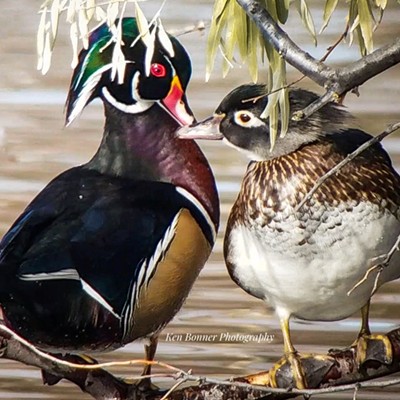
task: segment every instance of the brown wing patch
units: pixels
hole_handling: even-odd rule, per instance
[[[132,340],[149,335],[150,332],[158,331],[170,321],[179,310],[190,291],[200,271],[211,253],[211,247],[191,213],[186,209],[182,209],[177,224],[175,235],[164,257],[157,266],[156,270],[147,287],[142,288],[135,308],[133,317],[134,325],[132,329]]]

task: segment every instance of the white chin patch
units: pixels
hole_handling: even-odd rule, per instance
[[[230,142],[225,138],[224,137],[222,141],[229,146],[235,149],[245,155],[252,161],[265,161],[265,158],[263,158],[258,155],[254,152],[247,150],[235,145]]]
[[[125,104],[118,101],[113,97],[106,87],[102,87],[102,93],[105,99],[113,106],[119,110],[126,113],[133,114],[142,113],[150,108],[154,105],[154,101],[148,101],[142,100],[138,101],[134,104]]]

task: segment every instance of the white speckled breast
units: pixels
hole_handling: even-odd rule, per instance
[[[263,227],[256,222],[248,226],[234,226],[229,235],[230,247],[225,257],[236,266],[231,272],[237,281],[245,290],[269,303],[280,314],[292,315],[302,319],[313,320],[335,320],[347,317],[361,308],[368,301],[373,289],[376,273],[372,273],[367,281],[362,284],[349,295],[348,293],[364,276],[368,268],[378,262],[373,259],[387,253],[392,247],[400,232],[400,223],[389,211],[379,211],[379,207],[370,203],[361,203],[346,211],[347,205],[343,204],[337,208],[318,208],[316,212],[304,213],[301,219],[289,212],[277,213],[272,221]],[[379,284],[398,278],[400,274],[400,264],[399,253],[395,253],[390,266],[380,275]]]
[[[387,254],[395,243],[400,232],[400,178],[393,169],[387,155],[380,146],[371,148],[342,169],[339,173],[326,181],[300,210],[296,210],[297,206],[316,181],[321,176],[345,157],[347,153],[331,140],[309,145],[285,156],[267,161],[251,163],[244,178],[241,190],[231,212],[226,231],[224,247],[225,257],[229,272],[236,283],[249,293],[268,302],[281,317],[293,316],[309,320],[335,320],[347,317],[364,306],[370,298],[378,271],[371,273],[368,279],[349,294],[350,290],[363,278],[368,269],[380,262],[376,258]],[[389,266],[380,274],[378,285],[397,278],[400,274],[400,254],[396,251]]]

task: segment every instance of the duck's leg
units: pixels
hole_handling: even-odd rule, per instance
[[[284,361],[287,360],[290,364],[293,377],[295,385],[297,389],[306,389],[307,385],[304,372],[296,350],[293,345],[291,339],[290,332],[289,317],[280,317],[280,325],[283,336],[284,346]],[[276,383],[275,378],[276,372],[280,369],[282,365],[282,360],[272,367],[271,373],[272,381]],[[276,384],[273,386],[277,386]]]
[[[357,348],[356,358],[359,368],[367,360],[376,360],[384,364],[391,364],[393,360],[393,351],[391,343],[388,337],[383,334],[371,334],[369,326],[369,317],[370,299],[365,306],[361,309],[362,323],[357,339],[353,345]]]
[[[152,335],[149,340],[149,344],[144,346],[145,348],[145,361],[153,361],[156,351],[158,343],[158,335]],[[142,372],[142,376],[146,376],[140,381],[140,388],[146,390],[152,389],[157,390],[158,388],[152,384],[151,379],[148,375],[151,375],[151,364],[146,364]]]

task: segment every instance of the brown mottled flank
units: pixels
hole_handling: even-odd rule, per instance
[[[309,144],[289,154],[266,161],[250,163],[242,184],[241,190],[232,210],[229,220],[229,224],[250,222],[250,220],[259,217],[263,219],[263,225],[268,223],[274,218],[275,214],[296,207],[304,197],[312,188],[317,180],[345,158],[354,148],[346,149],[328,136],[320,141]],[[298,211],[298,218],[307,213],[311,208],[337,206],[340,201],[348,205],[345,211],[351,211],[351,207],[363,202],[370,202],[388,210],[400,219],[400,178],[392,167],[389,157],[379,144],[368,149],[342,168],[337,174],[327,179],[314,194],[311,199]]]

